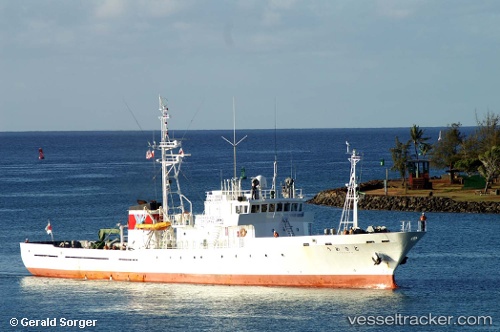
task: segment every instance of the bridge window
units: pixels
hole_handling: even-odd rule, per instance
[[[281,203],[277,203],[277,211],[279,212],[283,211],[283,204]]]
[[[284,211],[288,212],[289,210],[290,212],[290,203],[285,203],[284,206]]]
[[[261,209],[262,212],[267,212],[268,208],[267,204],[262,204]]]
[[[248,213],[248,206],[244,205],[236,205],[235,208],[235,213],[238,214],[244,214]]]
[[[252,203],[251,208],[251,213],[256,213],[260,212],[260,205],[253,205]]]
[[[274,203],[270,204],[269,205],[269,212],[275,212],[276,208]]]

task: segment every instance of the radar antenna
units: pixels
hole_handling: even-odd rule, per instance
[[[234,172],[233,179],[236,179],[237,177],[236,169],[237,165],[236,160],[236,148],[238,144],[242,142],[246,137],[247,139],[247,135],[246,135],[237,142],[236,141],[236,130],[235,109],[235,100],[233,96],[233,142],[232,142],[223,136],[222,137],[224,140],[233,146],[233,166]]]

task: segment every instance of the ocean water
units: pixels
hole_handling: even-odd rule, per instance
[[[159,166],[145,159],[148,143],[159,137],[158,132],[31,132],[27,133],[0,133],[0,304],[0,331],[51,331],[55,330],[120,331],[406,331],[498,331],[500,324],[500,240],[500,215],[428,213],[428,233],[409,254],[408,262],[396,271],[396,280],[400,287],[395,290],[361,290],[154,284],[41,278],[30,276],[21,261],[18,244],[27,238],[33,241],[50,240],[44,229],[50,218],[55,239],[97,239],[97,229],[127,222],[127,208],[139,199],[161,199]],[[408,138],[409,128],[376,129],[245,130],[237,132],[237,140],[248,134],[237,150],[238,173],[244,166],[247,176],[264,175],[271,179],[275,154],[278,160],[279,179],[292,175],[309,198],[321,190],[342,186],[348,181],[349,169],[346,140],[362,154],[361,181],[384,178],[386,169],[391,165],[390,150],[397,135],[402,141]],[[183,165],[181,180],[184,194],[193,202],[194,212],[202,212],[204,191],[220,187],[221,178],[231,178],[233,171],[233,149],[221,136],[232,140],[233,131],[187,131],[170,133],[184,141],[184,151],[191,154]],[[390,229],[399,229],[401,220],[418,220],[418,213],[386,211],[360,211],[361,225],[384,224]],[[313,231],[320,234],[325,227],[338,227],[341,211],[336,208],[306,205],[317,216]],[[425,133],[436,141],[440,128],[427,128]],[[44,148],[46,160],[38,161],[38,150]]]

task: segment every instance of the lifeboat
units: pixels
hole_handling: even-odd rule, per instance
[[[147,230],[159,231],[167,229],[171,224],[170,222],[157,222],[159,223],[151,224],[137,224],[135,227],[136,229]]]

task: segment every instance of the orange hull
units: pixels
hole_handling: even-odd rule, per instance
[[[109,280],[120,281],[174,283],[229,285],[272,286],[306,287],[339,288],[374,288],[393,289],[397,288],[393,275],[215,275],[193,274],[163,273],[140,273],[114,272],[88,271],[72,271],[48,269],[36,268],[30,268],[29,270],[34,276],[68,278],[98,280]]]

